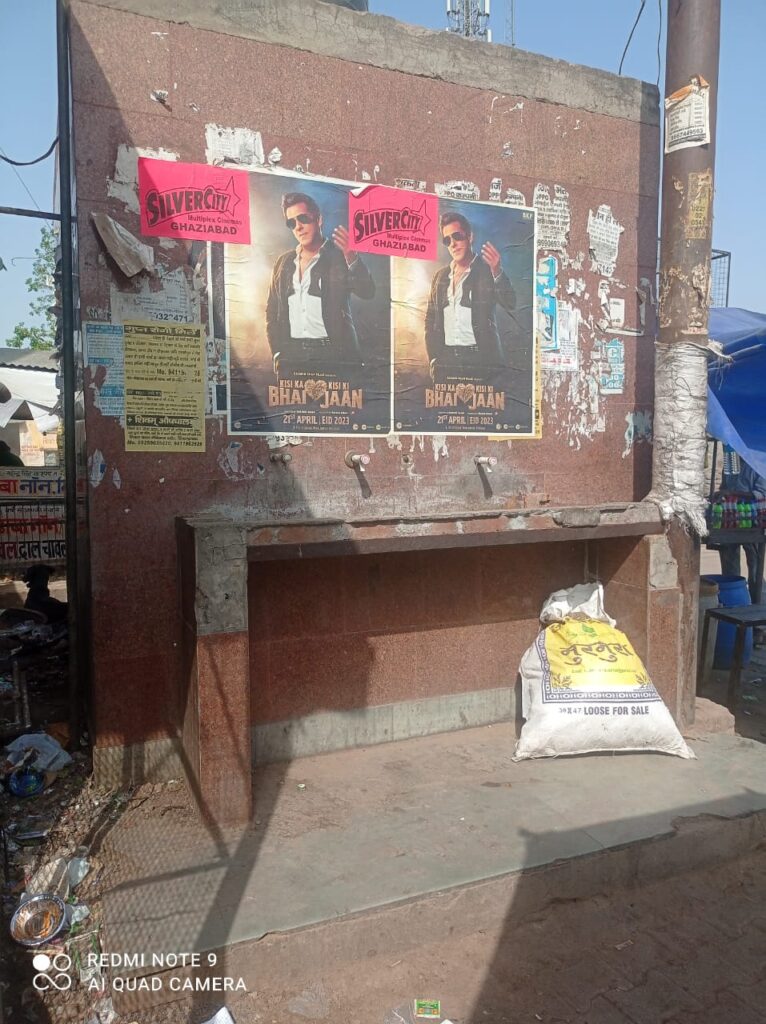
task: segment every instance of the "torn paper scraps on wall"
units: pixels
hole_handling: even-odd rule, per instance
[[[618,258],[619,240],[624,228],[613,215],[611,208],[608,204],[601,204],[595,213],[590,209],[587,224],[587,231],[589,239],[589,248],[591,259],[591,270],[610,278],[615,270]]]
[[[91,486],[95,488],[99,486],[105,475],[107,466],[103,454],[100,449],[95,449],[93,453],[88,457],[88,475]]]
[[[640,442],[651,443],[653,434],[653,414],[651,410],[635,410],[626,414],[625,418],[627,425],[625,433],[625,448],[622,453],[622,458],[628,458],[635,444]]]
[[[134,147],[122,143],[118,148],[114,177],[107,180],[107,195],[122,202],[127,210],[139,215],[138,186],[138,156],[167,160],[178,161],[178,154],[161,148],[157,149]]]
[[[107,251],[125,276],[132,277],[142,271],[153,273],[155,269],[154,252],[152,247],[142,242],[125,227],[103,212],[92,212],[91,216],[99,236]]]
[[[614,338],[601,343],[601,358],[600,391],[602,395],[624,394],[625,372],[624,342],[620,339]]]
[[[183,267],[179,267],[174,270],[161,276],[160,281],[161,287],[156,291],[152,290],[147,279],[142,280],[140,289],[133,292],[122,292],[113,284],[110,289],[112,318],[114,322],[136,319],[161,320],[166,322],[185,323],[200,323],[200,299],[199,294],[189,281]]]
[[[213,123],[205,124],[206,150],[206,163],[218,165],[232,163],[244,168],[253,167],[262,167],[266,162],[264,147],[261,133],[248,128],[238,127],[225,127]]]
[[[122,324],[85,322],[84,327],[85,353],[86,364],[90,370],[95,405],[103,415],[122,419],[124,415],[124,339]]]
[[[569,197],[567,189],[560,185],[554,185],[553,198],[548,185],[539,183],[534,188],[533,205],[537,211],[538,248],[544,250],[563,251],[568,244],[571,219]]]
[[[444,198],[462,199],[475,201],[480,199],[480,187],[473,182],[462,180],[452,180],[445,183],[436,183],[434,187],[437,195]]]

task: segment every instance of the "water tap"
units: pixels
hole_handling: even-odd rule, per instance
[[[483,456],[477,455],[473,457],[475,465],[484,469],[487,474],[491,474],[492,470],[497,464],[497,458],[494,456]]]
[[[369,455],[348,452],[345,457],[345,461],[348,466],[353,469],[357,469],[364,474],[365,468],[370,462],[370,458]]]

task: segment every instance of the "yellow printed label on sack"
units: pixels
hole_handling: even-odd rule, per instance
[[[624,633],[602,621],[568,619],[563,622],[551,624],[544,632],[545,648],[550,669],[550,686],[553,691],[602,691],[651,688],[652,684],[641,661]]]

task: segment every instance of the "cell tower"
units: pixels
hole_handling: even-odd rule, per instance
[[[488,25],[490,14],[490,0],[446,0],[448,23],[448,31],[469,38],[492,42],[492,33]]]

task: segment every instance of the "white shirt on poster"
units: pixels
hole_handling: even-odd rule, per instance
[[[448,294],[448,303],[444,310],[445,346],[450,347],[465,347],[477,345],[472,322],[472,311],[470,307],[462,305],[463,285],[470,271],[466,271],[457,283],[455,283],[455,265],[453,262],[450,271]]]
[[[327,337],[327,330],[323,320],[321,296],[309,294],[312,271],[319,258],[319,252],[314,256],[301,275],[300,270],[300,246],[296,252],[296,259],[293,280],[293,292],[288,297],[288,309],[290,325],[290,334],[293,339],[322,339]]]

